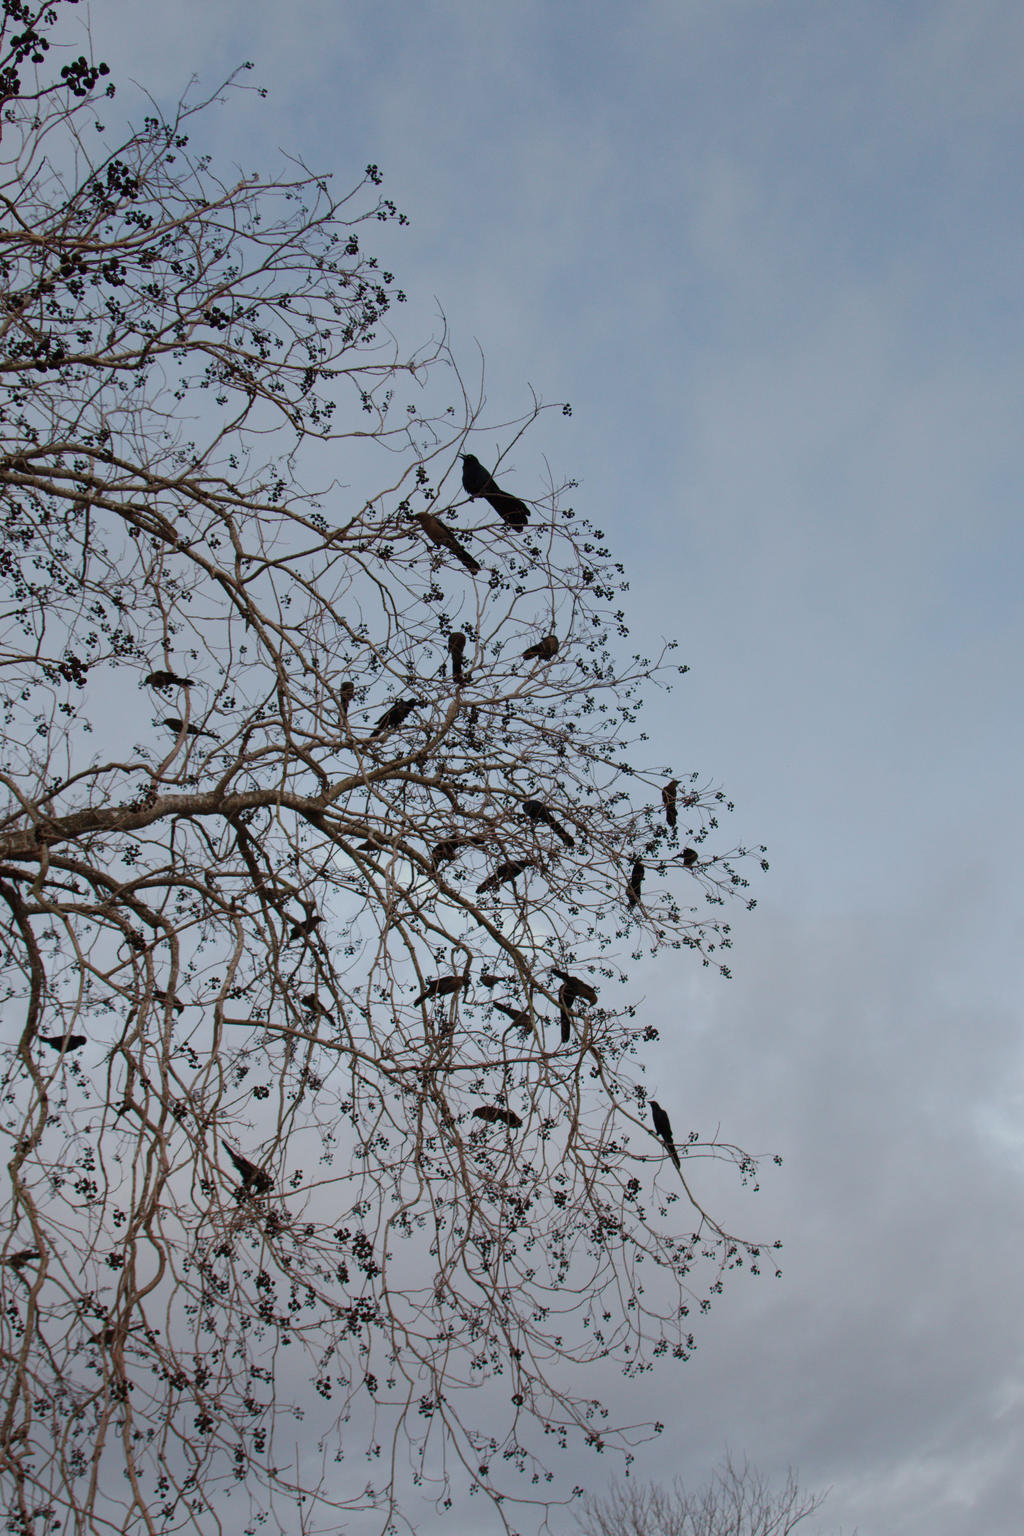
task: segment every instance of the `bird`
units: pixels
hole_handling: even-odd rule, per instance
[[[42,1256],[38,1249],[24,1249],[11,1254],[2,1261],[4,1265],[18,1271],[28,1263],[40,1260]]]
[[[571,1007],[576,995],[572,990],[571,985],[567,982],[560,987],[558,996],[560,1016],[561,1036],[561,1043],[566,1044],[570,1041],[573,1018]]]
[[[144,685],[159,689],[163,689],[175,686],[189,688],[195,685],[193,679],[182,677],[169,670],[158,670],[149,674],[144,680]]]
[[[658,1103],[652,1099],[650,1105],[655,1133],[663,1143],[677,1169],[681,1171],[679,1157],[673,1139],[671,1125],[668,1115]]]
[[[513,1026],[528,1032],[532,1027],[529,1010],[514,1008],[500,1002],[495,1001],[492,1006],[510,1018]]]
[[[533,859],[502,862],[494,872],[478,885],[476,889],[478,894],[498,889],[503,883],[512,883],[528,868],[536,864]]]
[[[53,1037],[40,1035],[39,1040],[58,1052],[65,1053],[72,1052],[81,1048],[87,1043],[87,1036],[71,1033],[67,1033],[63,1035]]]
[[[489,839],[485,835],[453,835],[440,841],[434,845],[431,851],[431,862],[435,869],[439,867],[441,863],[449,862],[456,857],[460,847],[467,846],[484,847]]]
[[[472,1111],[473,1115],[488,1124],[502,1123],[512,1128],[519,1128],[523,1124],[522,1120],[515,1112],[492,1105],[480,1105]]]
[[[638,903],[645,872],[645,865],[638,857],[633,864],[626,890],[627,906],[631,909]]]
[[[355,685],[350,681],[344,681],[339,690],[339,696],[342,714],[343,719],[347,720],[349,707],[355,695]]]
[[[182,720],[176,717],[165,717],[159,722],[177,735],[185,733],[193,737],[208,737],[215,740],[219,739],[215,733],[190,724],[186,725]]]
[[[481,568],[479,564],[459,541],[448,527],[431,513],[414,513],[414,517],[430,540],[436,545],[453,553],[466,569],[473,575],[478,574]]]
[[[541,801],[530,799],[523,802],[522,808],[525,815],[533,822],[541,822],[552,828],[564,845],[571,849],[575,847],[575,840],[557,821],[549,809]]]
[[[448,636],[447,646],[452,662],[452,677],[458,683],[462,683],[464,679],[463,664],[463,656],[466,644],[466,635],[461,631],[454,631]]]
[[[662,788],[661,796],[668,826],[674,831],[677,824],[677,800],[678,780],[673,779]]]
[[[322,921],[322,917],[314,911],[308,913],[307,917],[303,920],[294,924],[290,930],[289,943],[301,937],[307,937]]]
[[[399,700],[392,704],[379,719],[370,734],[370,741],[389,731],[396,729],[401,726],[412,710],[421,705],[423,701],[417,698]]]
[[[522,652],[523,659],[532,659],[551,660],[559,650],[559,642],[557,636],[552,632],[539,641]]]
[[[686,868],[691,868],[699,862],[699,855],[697,851],[691,847],[687,847],[683,849],[682,855],[683,863]]]
[[[243,1155],[235,1152],[227,1142],[222,1139],[222,1145],[242,1180],[242,1191],[254,1190],[257,1194],[266,1193],[272,1186],[272,1179],[268,1173]]]
[[[529,510],[523,501],[499,488],[488,471],[473,454],[463,454],[462,459],[462,481],[464,489],[471,498],[483,497],[499,515],[507,526],[517,529],[523,528],[529,520]]]
[[[480,980],[481,984],[489,989],[496,985],[508,983],[509,978],[505,978],[489,972],[485,971],[481,973]]]
[[[413,1006],[418,1006],[429,998],[444,996],[458,992],[468,986],[469,977],[468,973],[437,978],[426,983],[422,991],[414,1001]]]
[[[184,1011],[185,1004],[174,996],[169,995],[166,991],[159,989],[154,989],[153,995],[155,999],[166,1006],[168,1004],[174,1008],[176,1014],[179,1015]]]
[[[598,995],[596,989],[589,983],[579,978],[553,967],[553,974],[561,980],[569,991],[568,1002],[574,1001],[578,997],[591,1004],[596,1005]]]

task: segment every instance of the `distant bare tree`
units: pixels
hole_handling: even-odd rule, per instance
[[[782,1488],[774,1492],[765,1476],[745,1460],[738,1467],[729,1456],[704,1487],[691,1492],[677,1478],[670,1489],[657,1484],[615,1483],[608,1495],[588,1497],[577,1520],[583,1536],[786,1536],[822,1506],[828,1494],[803,1494],[791,1469]]]
[[[620,992],[621,957],[671,947],[721,966],[730,936],[721,909],[748,884],[720,833],[723,792],[678,774],[678,832],[660,798],[668,766],[634,764],[641,688],[676,669],[621,654],[623,569],[559,487],[532,478],[525,420],[484,430],[482,397],[465,387],[445,340],[406,356],[384,326],[399,291],[361,245],[362,225],[400,217],[377,193],[377,167],[348,199],[301,166],[277,182],[245,173],[221,180],[191,142],[202,106],[150,116],[111,149],[96,113],[110,111],[105,67],[49,47],[60,6],[4,0],[0,42],[0,711],[0,993],[7,1041],[0,1114],[10,1150],[0,1281],[0,1471],[10,1532],[211,1531],[233,1497],[231,1530],[321,1528],[368,1507],[393,1520],[405,1479],[446,1499],[467,1484],[504,1499],[513,1470],[540,1484],[546,1448],[575,1431],[596,1446],[614,1442],[614,1424],[580,1386],[583,1363],[613,1360],[631,1374],[691,1351],[690,1316],[739,1264],[758,1272],[767,1251],[730,1235],[703,1205],[693,1166],[700,1157],[730,1159],[746,1182],[756,1164],[738,1147],[703,1139],[674,1104],[679,1172],[651,1128],[640,1057],[657,1033]],[[628,907],[624,887],[641,855],[647,879]],[[463,484],[471,444],[488,460],[480,473]]]

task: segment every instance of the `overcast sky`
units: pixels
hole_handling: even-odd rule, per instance
[[[537,484],[544,452],[629,566],[638,644],[675,636],[694,671],[648,720],[660,757],[722,782],[738,804],[729,836],[768,844],[772,867],[754,916],[736,919],[735,980],[726,983],[673,956],[644,976],[645,1008],[663,1031],[663,1098],[680,1120],[786,1159],[738,1212],[757,1233],[784,1239],[783,1279],[735,1282],[702,1326],[695,1358],[636,1389],[634,1417],[661,1416],[669,1428],[637,1458],[640,1477],[702,1481],[727,1446],[779,1479],[792,1464],[807,1487],[833,1490],[813,1528],[872,1536],[1012,1536],[1024,1507],[1021,1211],[1024,1186],[1024,1065],[1021,1046],[1021,479],[1024,10],[1015,0],[662,0],[446,0],[177,0],[165,6],[91,0],[94,43],[120,83],[118,107],[133,111],[132,77],[166,105],[195,73],[210,88],[245,58],[270,97],[234,100],[207,128],[219,164],[271,171],[288,150],[347,186],[374,160],[411,225],[375,240],[410,297],[396,321],[411,345],[442,308],[470,371],[480,342],[494,419],[528,405],[527,387],[573,404],[573,419],[519,447],[514,466]],[[567,1457],[566,1478],[600,1488],[603,1462]],[[482,1532],[487,1515],[477,1500],[446,1528]]]

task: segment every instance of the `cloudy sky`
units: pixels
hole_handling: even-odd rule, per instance
[[[1024,851],[1020,785],[1022,283],[1024,11],[1014,0],[638,0],[629,6],[604,0],[177,0],[164,7],[91,0],[92,35],[132,111],[132,78],[166,105],[195,73],[210,88],[245,58],[270,97],[234,100],[207,128],[218,162],[270,171],[288,150],[348,186],[374,160],[411,227],[381,231],[377,246],[409,294],[402,335],[412,343],[443,313],[469,370],[481,345],[494,419],[528,405],[527,387],[573,404],[573,419],[520,447],[582,481],[576,499],[630,563],[635,636],[644,648],[675,636],[694,673],[650,713],[659,755],[722,782],[737,803],[733,836],[770,845],[755,915],[738,919],[731,984],[671,960],[645,977],[646,1009],[662,1029],[667,1098],[690,1123],[786,1159],[737,1216],[784,1243],[784,1279],[734,1284],[703,1325],[695,1359],[642,1386],[633,1417],[662,1416],[669,1428],[638,1456],[640,1477],[701,1482],[727,1446],[777,1478],[792,1464],[807,1487],[833,1490],[812,1528],[871,1536],[1011,1536],[1024,1505],[1021,1215],[1024,1177],[1019,869]],[[599,1488],[602,1464],[571,1457],[566,1476]],[[476,1503],[447,1528],[482,1530]]]

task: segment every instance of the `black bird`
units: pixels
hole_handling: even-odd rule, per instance
[[[503,883],[512,883],[528,868],[535,865],[535,860],[526,860],[508,861],[500,864],[494,872],[478,885],[476,889],[478,894],[498,889]]]
[[[556,820],[552,813],[541,801],[531,799],[523,802],[523,812],[533,822],[541,822],[549,826],[569,849],[575,848],[575,841]]]
[[[444,996],[452,994],[461,990],[468,986],[469,977],[468,973],[437,978],[428,982],[414,1002],[413,1006],[418,1006],[429,998]]]
[[[566,982],[560,987],[558,996],[559,1004],[561,1032],[561,1040],[563,1044],[567,1044],[571,1037],[573,1018],[571,1007],[576,995],[570,983]]]
[[[431,861],[435,869],[443,863],[449,862],[456,857],[460,848],[466,846],[485,846],[488,840],[484,835],[454,835],[439,841],[431,850]]]
[[[660,792],[668,826],[674,831],[677,824],[677,800],[678,780],[673,779],[667,783]]]
[[[460,631],[453,631],[448,638],[447,647],[451,657],[453,679],[458,683],[462,683],[464,679],[463,664],[463,656],[466,644],[466,635]]]
[[[699,855],[697,851],[691,847],[685,847],[682,853],[683,863],[686,868],[691,868],[699,862]]]
[[[68,1053],[79,1049],[87,1043],[87,1036],[71,1033],[53,1037],[40,1035],[38,1040],[48,1045],[55,1051]]]
[[[349,707],[355,695],[355,685],[350,681],[344,681],[339,690],[339,696],[343,719],[347,720]]]
[[[558,637],[552,632],[539,641],[522,652],[523,659],[533,659],[550,660],[557,654],[559,647]]]
[[[502,1123],[512,1128],[520,1128],[523,1122],[521,1118],[511,1110],[505,1109],[492,1105],[482,1105],[473,1110],[473,1115],[488,1124]]]
[[[3,1264],[17,1271],[23,1268],[26,1264],[40,1260],[42,1256],[38,1249],[24,1249],[14,1253],[4,1259]]]
[[[153,995],[155,999],[166,1006],[169,1002],[178,1016],[184,1011],[185,1004],[174,996],[169,996],[166,991],[158,989],[154,989]]]
[[[180,676],[169,670],[157,670],[148,675],[144,680],[144,685],[160,689],[164,689],[174,686],[189,688],[194,685],[194,680]]]
[[[491,1005],[510,1018],[512,1025],[524,1031],[529,1031],[532,1027],[530,1014],[528,1010],[514,1008],[496,1001]]]
[[[481,973],[480,980],[481,984],[490,989],[496,985],[508,983],[509,979],[485,971]]]
[[[236,1153],[226,1141],[222,1139],[222,1145],[242,1180],[242,1191],[246,1192],[252,1189],[258,1194],[266,1193],[272,1186],[272,1180],[269,1174],[240,1153]]]
[[[638,902],[645,873],[645,864],[638,858],[634,862],[626,889],[627,905],[631,910]]]
[[[589,983],[580,978],[572,976],[557,968],[552,967],[553,974],[561,980],[569,991],[569,996],[567,1000],[571,1003],[577,996],[590,1004],[596,1005],[598,995],[596,989]]]
[[[314,911],[309,913],[305,919],[293,925],[290,932],[289,943],[301,937],[307,937],[322,921],[322,917]]]
[[[176,717],[166,717],[159,722],[177,735],[185,733],[193,737],[208,737],[215,740],[219,739],[215,733],[190,724],[186,726],[182,720]]]
[[[416,513],[412,514],[427,536],[434,544],[451,552],[471,574],[476,575],[481,569],[479,564],[459,541],[448,527],[431,513]]]
[[[412,711],[423,703],[421,699],[414,698],[406,700],[399,700],[390,706],[380,718],[370,734],[369,740],[374,739],[388,731],[396,729],[403,724],[405,720]]]
[[[652,1099],[650,1105],[655,1133],[663,1143],[676,1168],[681,1171],[679,1157],[674,1143],[670,1121],[668,1115],[658,1103]]]
[[[522,500],[503,491],[498,487],[491,475],[474,455],[465,454],[461,456],[463,464],[462,477],[463,487],[472,499],[483,496],[508,526],[517,529],[523,528],[529,520],[529,510]]]

